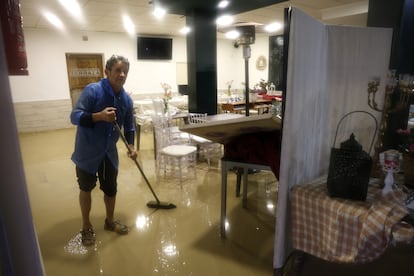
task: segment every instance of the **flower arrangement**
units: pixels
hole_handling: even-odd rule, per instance
[[[268,89],[270,89],[271,85],[273,85],[273,83],[268,81],[263,80],[265,79],[260,79],[259,83],[256,85],[259,89],[262,94],[266,94]]]
[[[250,92],[256,93],[260,95],[262,94],[266,94],[269,86],[270,86],[271,83],[264,80],[265,79],[260,79],[259,83],[256,83],[254,86],[253,90]]]
[[[171,93],[171,86],[169,84],[165,83],[161,83],[161,85],[164,91],[163,97],[164,107],[164,112],[165,114],[168,110],[168,103],[171,98],[172,98]]]
[[[397,129],[396,131],[398,135],[400,140],[399,143],[399,148],[405,153],[409,155],[411,156],[409,157],[414,157],[414,128],[410,128],[412,129]]]
[[[262,90],[267,90],[267,85],[268,87],[269,83],[263,79],[260,79],[259,86]]]

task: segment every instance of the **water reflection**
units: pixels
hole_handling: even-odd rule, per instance
[[[143,231],[149,228],[150,222],[151,224],[149,217],[148,217],[144,215],[138,215],[136,219],[136,220],[135,224],[137,229]]]
[[[67,244],[67,245],[64,246],[64,251],[70,254],[75,255],[84,255],[88,253],[88,249],[83,245],[82,244],[81,238],[81,234],[79,233],[72,238],[71,238]]]

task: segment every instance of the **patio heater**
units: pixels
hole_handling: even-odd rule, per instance
[[[240,35],[236,41],[236,45],[242,45],[243,47],[243,57],[245,61],[245,112],[246,116],[249,116],[249,91],[250,93],[249,84],[249,59],[251,56],[251,50],[250,45],[255,43],[255,26],[253,25],[245,25],[243,26],[237,26],[235,30],[239,31]]]

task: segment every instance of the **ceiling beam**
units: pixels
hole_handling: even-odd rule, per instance
[[[214,13],[219,14],[223,12],[234,15],[240,13],[250,11],[256,9],[261,8],[272,5],[282,2],[286,2],[286,0],[231,0],[229,6],[224,9],[218,9],[218,4],[221,0],[156,0],[151,0],[152,3],[161,5],[166,8],[168,13],[172,14],[185,15],[192,10],[205,10],[216,12]]]

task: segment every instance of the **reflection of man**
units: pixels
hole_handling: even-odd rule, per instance
[[[123,88],[129,69],[129,62],[125,57],[113,55],[106,63],[105,73],[107,77],[86,86],[75,106],[71,114],[71,122],[77,126],[75,148],[72,159],[76,166],[76,174],[80,190],[79,199],[82,217],[82,227],[81,232],[83,245],[92,245],[95,241],[95,234],[90,220],[91,200],[91,192],[96,186],[97,177],[99,178],[100,188],[104,193],[104,198],[106,217],[103,229],[121,234],[128,234],[129,228],[114,219],[114,213],[117,189],[117,180],[119,160],[116,145],[119,136],[113,124],[115,120],[123,127],[125,136],[130,146],[129,157],[134,159],[138,156],[133,145],[134,140],[133,107],[132,100]]]

